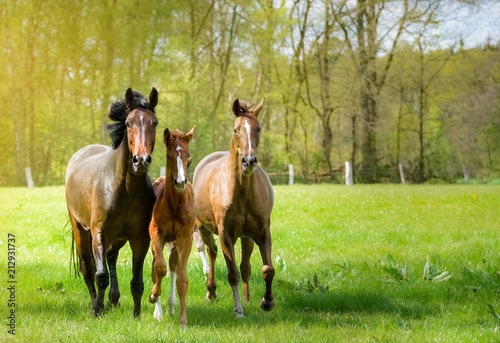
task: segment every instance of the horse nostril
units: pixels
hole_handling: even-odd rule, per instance
[[[147,155],[145,159],[145,162],[148,167],[151,163],[152,161],[152,159],[150,155],[149,155]]]
[[[254,156],[251,160],[251,163],[254,167],[257,163],[257,158],[255,157]]]
[[[132,159],[133,164],[136,165],[140,162],[139,161],[138,155],[134,155]]]

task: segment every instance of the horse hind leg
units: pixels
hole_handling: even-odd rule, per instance
[[[254,245],[254,241],[249,237],[241,237],[242,253],[242,260],[240,265],[241,277],[243,282],[244,296],[244,303],[248,303],[250,298],[249,291],[249,281],[251,270],[250,258],[253,251]]]
[[[92,303],[96,300],[97,294],[94,281],[96,270],[92,254],[92,241],[90,231],[85,230],[76,220],[73,215],[69,213],[71,225],[72,225],[73,236],[80,264],[80,272],[83,276],[91,297]]]
[[[197,249],[202,260],[203,268],[203,272],[205,276],[205,281],[207,281],[210,268],[206,257],[205,250],[205,245],[198,230],[199,229],[195,229],[193,233],[193,240]]]
[[[215,271],[215,263],[217,255],[218,248],[212,233],[197,222],[196,226],[200,229],[199,230],[200,234],[205,245],[206,245],[210,260],[208,277],[206,280],[207,289],[208,291],[205,298],[205,301],[212,301],[216,300],[217,296],[216,290]]]

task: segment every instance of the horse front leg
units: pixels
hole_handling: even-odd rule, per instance
[[[141,299],[144,291],[143,270],[144,261],[149,248],[150,240],[149,234],[144,230],[132,241],[130,241],[130,245],[133,255],[133,275],[132,279],[130,283],[131,291],[134,301],[134,317],[139,317],[141,312]]]
[[[161,288],[162,280],[166,275],[167,271],[166,266],[166,262],[164,256],[164,240],[160,236],[158,232],[158,228],[152,222],[149,230],[151,239],[151,243],[153,256],[152,269],[152,277],[153,287],[151,293],[149,297],[149,303],[155,303],[154,318],[159,319],[163,318],[163,312],[162,310],[160,296],[162,292]]]
[[[103,313],[104,305],[104,297],[106,289],[109,284],[109,276],[107,268],[106,261],[104,245],[105,244],[103,235],[101,230],[96,230],[95,234],[92,235],[92,247],[95,263],[96,265],[95,282],[97,285],[98,290],[97,295],[93,302],[92,310],[95,316],[99,316]]]
[[[118,302],[120,297],[120,293],[119,289],[116,269],[116,265],[119,253],[119,251],[124,245],[127,241],[116,241],[111,244],[106,253],[107,262],[109,267],[110,281],[110,290],[108,296],[110,303],[115,306],[118,306]]]
[[[228,271],[228,281],[231,287],[233,292],[234,306],[234,313],[239,317],[244,317],[244,315],[240,300],[238,289],[240,278],[240,274],[237,267],[235,260],[234,251],[234,241],[227,232],[223,228],[219,228],[219,237],[221,246],[225,259]]]
[[[187,327],[188,323],[186,309],[186,297],[188,289],[187,265],[191,249],[192,243],[192,239],[191,235],[185,237],[177,239],[177,246],[178,258],[177,269],[176,269],[178,277],[176,282],[177,286],[177,292],[179,296],[180,306],[180,313],[179,324]]]
[[[266,291],[264,297],[261,301],[260,305],[262,310],[266,311],[270,311],[274,308],[275,304],[273,295],[272,290],[272,283],[275,273],[275,269],[272,264],[271,253],[272,244],[269,226],[265,230],[261,241],[257,243],[259,247],[263,262],[263,266],[262,273],[264,280],[266,283]]]
[[[249,302],[249,281],[251,270],[250,258],[253,251],[254,246],[254,242],[252,238],[248,237],[241,237],[242,253],[242,260],[240,265],[241,277],[243,282],[244,296],[244,302],[247,303]]]

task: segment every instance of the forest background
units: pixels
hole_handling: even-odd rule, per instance
[[[165,127],[187,130],[196,125],[195,139],[191,145],[195,164],[211,151],[229,149],[233,117],[229,106],[236,97],[254,104],[265,96],[265,106],[259,118],[264,131],[259,148],[259,163],[278,184],[292,163],[300,182],[342,182],[345,160],[353,165],[355,182],[399,182],[398,165],[402,164],[409,182],[455,182],[462,177],[462,165],[467,165],[471,176],[484,182],[500,178],[500,49],[497,26],[491,28],[495,34],[471,45],[466,31],[453,30],[454,25],[479,11],[498,11],[498,2],[485,0],[235,0],[154,0],[56,0],[46,1],[0,0],[0,144],[2,151],[0,186],[26,185],[25,168],[30,166],[35,185],[63,184],[67,161],[80,148],[89,144],[110,142],[104,128],[108,121],[108,106],[131,86],[147,96],[154,85],[159,91],[158,118],[160,122],[150,175],[156,178],[165,162],[162,134]]]

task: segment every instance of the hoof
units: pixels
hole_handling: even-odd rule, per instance
[[[236,317],[241,318],[246,318],[243,312],[243,309],[240,307],[234,309],[234,314],[235,312]]]
[[[90,312],[91,315],[97,318],[98,317],[102,316],[102,315],[104,311],[104,306],[101,306],[97,308],[91,307]]]
[[[263,311],[270,311],[274,308],[275,304],[274,299],[268,302],[263,298],[261,301],[260,306]]]
[[[150,303],[155,304],[158,300],[159,296],[157,297],[156,297],[152,294],[151,294],[148,299]]]
[[[207,292],[207,293],[204,300],[206,301],[204,302],[213,302],[217,301],[217,298],[218,296],[216,292],[214,296],[210,295],[210,292]]]

